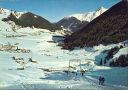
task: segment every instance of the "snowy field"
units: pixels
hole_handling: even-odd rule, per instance
[[[47,30],[34,28],[34,29],[27,27],[29,28],[19,28],[16,33],[12,31],[12,26],[0,20],[0,49],[4,44],[4,47],[8,47],[13,46],[17,49],[28,50],[28,52],[23,52],[16,50],[8,48],[9,49],[0,50],[0,73],[1,71],[0,78],[0,90],[3,89],[74,89],[107,90],[128,90],[128,67],[122,68],[112,68],[108,66],[99,66],[95,63],[97,63],[97,59],[104,58],[104,55],[101,54],[102,51],[107,50],[119,45],[120,44],[105,46],[101,45],[91,48],[85,48],[81,49],[77,48],[75,50],[71,51],[66,50],[62,50],[60,46],[58,46],[58,43],[61,43],[62,38],[60,37],[63,36],[62,32],[51,32]],[[104,86],[98,85],[98,78],[100,75],[105,77],[106,81]],[[127,54],[128,47],[126,47],[122,49],[113,57],[118,57],[118,55],[125,54]],[[83,76],[82,76],[80,72],[81,69],[86,71],[85,72]],[[20,58],[19,62],[13,59],[12,57]],[[73,61],[70,63],[72,67],[69,68],[69,61]],[[33,61],[29,61],[29,58],[32,58]],[[81,64],[79,67],[79,60],[80,62],[81,60]],[[67,75],[66,71],[70,71]]]

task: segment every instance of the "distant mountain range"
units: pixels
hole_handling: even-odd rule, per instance
[[[19,12],[11,10],[7,10],[7,9],[0,8],[0,14],[4,14],[3,15],[2,21],[8,22],[11,21],[15,23],[17,25],[23,27],[33,27],[38,28],[47,29],[51,31],[59,30],[64,29],[66,31],[75,32],[79,30],[85,26],[91,21],[98,16],[107,10],[108,9],[106,9],[102,7],[96,10],[97,11],[81,14],[75,14],[65,17],[61,20],[56,23],[52,23],[42,17],[30,12]]]
[[[5,15],[8,14],[8,16],[7,17],[2,19],[3,21],[7,22],[12,21],[17,25],[21,26],[22,27],[32,27],[46,29],[51,30],[49,31],[61,30],[61,27],[57,26],[54,24],[50,22],[42,17],[37,15],[30,12],[20,12],[12,11],[11,9],[11,11],[4,9],[1,8],[0,11],[0,13]]]
[[[63,48],[68,49],[73,49],[75,47],[81,47],[88,46],[88,47],[97,45],[101,44],[105,45],[118,43],[123,41],[128,40],[128,1],[126,0],[122,0],[122,1],[113,6],[108,10],[102,14],[98,17],[93,20],[88,24],[80,30],[67,37],[64,42],[65,42]]]
[[[91,21],[106,11],[108,9],[103,8],[105,7],[101,7],[99,8],[95,11],[82,14],[76,14],[70,15],[66,17],[65,17],[61,20],[56,23],[57,25],[62,27],[62,28],[72,32],[75,32],[79,30],[85,26]]]

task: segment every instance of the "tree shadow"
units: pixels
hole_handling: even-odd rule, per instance
[[[44,78],[40,78],[40,79],[51,80],[56,80],[67,81],[78,78],[76,77],[76,73],[74,72],[68,72],[70,73],[62,72],[54,72],[49,74]]]

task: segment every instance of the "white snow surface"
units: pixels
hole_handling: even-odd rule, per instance
[[[18,48],[22,48],[30,50],[30,52],[28,53],[17,52],[13,50],[7,51],[8,50],[0,50],[0,71],[1,72],[0,77],[0,90],[3,89],[27,89],[75,89],[106,90],[127,90],[128,88],[128,79],[127,81],[128,75],[128,67],[123,68],[117,67],[119,68],[115,68],[104,66],[100,66],[96,65],[96,60],[94,59],[100,55],[102,51],[107,50],[114,47],[114,46],[118,46],[120,44],[114,44],[106,46],[101,45],[93,47],[94,48],[81,48],[83,49],[77,48],[74,51],[62,50],[60,46],[56,43],[59,37],[52,37],[55,36],[63,36],[63,34],[58,31],[56,32],[50,32],[49,30],[41,29],[34,28],[34,29],[28,27],[26,28],[22,28],[18,29],[15,33],[10,25],[0,20],[0,49],[1,49],[2,45],[9,45],[9,43],[12,45],[20,47]],[[24,66],[19,64],[14,60],[11,58],[14,56],[18,58],[23,58],[25,62],[27,62],[28,63],[24,64],[25,69],[23,70],[19,70],[17,69],[22,67]],[[105,77],[106,81],[104,86],[100,85],[98,85],[98,77],[101,76],[101,75]],[[72,60],[72,61],[77,59],[82,61],[81,62],[81,68],[78,64],[78,62],[73,62],[71,63],[72,67],[76,67],[74,68],[68,68],[69,66],[69,61]],[[119,55],[126,54],[127,46],[119,51],[115,57]],[[30,58],[31,57],[34,61],[38,62],[36,63],[28,62],[28,58]],[[84,75],[83,77],[80,72],[80,68],[86,71]],[[2,14],[0,14],[0,18],[6,17],[6,15]],[[70,70],[71,72],[67,75],[68,74],[63,71],[67,71],[65,70]],[[14,36],[12,37],[6,37],[8,36]],[[105,55],[101,55],[100,57],[104,56]],[[71,73],[74,72],[76,73]]]

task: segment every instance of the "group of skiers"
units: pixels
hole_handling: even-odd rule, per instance
[[[99,85],[104,85],[105,79],[103,76],[100,76],[99,79]]]

